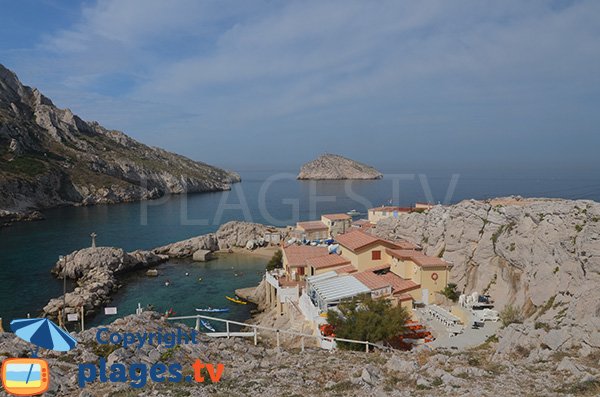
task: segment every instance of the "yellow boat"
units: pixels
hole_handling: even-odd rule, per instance
[[[235,303],[242,304],[247,304],[247,302],[237,299],[227,296],[225,296],[225,298]]]

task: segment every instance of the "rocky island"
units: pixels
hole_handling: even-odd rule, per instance
[[[118,131],[106,129],[96,122],[86,122],[67,109],[60,109],[36,89],[24,86],[13,72],[0,65],[0,225],[20,220],[41,219],[40,214],[33,211],[63,205],[86,205],[104,203],[113,203],[152,199],[168,194],[225,190],[230,189],[230,184],[241,181],[239,175],[157,148],[147,146]]]
[[[297,177],[300,180],[364,180],[381,179],[384,175],[372,167],[367,165],[347,158],[339,155],[331,154],[325,154],[303,165]]]

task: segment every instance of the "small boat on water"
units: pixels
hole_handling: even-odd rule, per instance
[[[235,303],[242,304],[247,304],[247,302],[239,299],[239,297],[234,298],[227,296],[224,297],[227,299]]]
[[[212,332],[215,332],[216,330],[214,328],[208,321],[204,320],[200,320],[201,323],[203,327],[207,329]]]
[[[218,313],[229,312],[230,309],[228,308],[212,308],[208,307],[210,308],[196,308],[195,310],[199,312]]]
[[[347,212],[347,215],[354,216],[362,215],[361,214],[361,213],[354,209],[351,209],[353,210]]]

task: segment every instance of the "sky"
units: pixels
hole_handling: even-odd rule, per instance
[[[284,1],[110,0],[104,1],[0,0],[0,62],[17,73],[24,84],[37,87],[58,106],[69,108],[86,120],[95,120],[109,128],[121,130],[144,143],[174,151],[194,159],[231,168],[282,166],[293,168],[327,151],[385,168],[446,167],[600,167],[600,1],[479,1]]]

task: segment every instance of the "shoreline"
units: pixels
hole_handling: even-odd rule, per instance
[[[254,256],[261,257],[268,259],[270,259],[276,251],[280,249],[279,246],[267,246],[265,247],[260,247],[253,250],[249,250],[245,248],[235,247],[231,248],[231,252],[223,250],[217,251],[214,253],[219,255],[222,254],[238,254]]]
[[[132,272],[145,271],[152,268],[158,268],[162,264],[172,259],[191,259],[197,251],[209,251],[212,255],[235,254],[263,258],[268,261],[280,246],[263,246],[250,250],[244,248],[249,240],[255,241],[264,234],[269,227],[261,224],[233,221],[221,225],[216,232],[198,236],[145,251],[126,252],[122,249],[114,247],[96,247],[77,250],[65,256],[63,261],[58,261],[51,271],[58,279],[64,275],[74,281],[75,287],[64,295],[50,299],[41,311],[44,317],[58,318],[64,307],[66,313],[77,313],[83,306],[85,318],[92,318],[99,314],[100,308],[112,301],[112,295],[118,290],[127,286],[120,276]],[[283,229],[277,229],[284,233]]]

